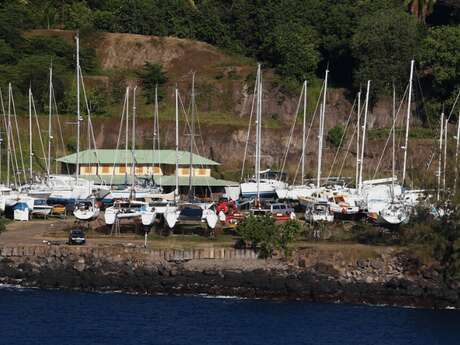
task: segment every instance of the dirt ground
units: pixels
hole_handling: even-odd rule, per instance
[[[66,219],[33,220],[28,222],[11,222],[6,227],[6,231],[0,233],[0,245],[36,245],[45,244],[48,242],[64,244],[67,242],[67,230],[72,228],[75,224],[75,220],[71,217]],[[87,236],[87,246],[111,245],[116,244],[131,244],[136,245],[143,244],[143,239],[137,238],[133,235],[114,237],[107,236],[100,238],[90,238],[93,236]]]
[[[73,227],[84,226],[76,223],[73,217],[65,219],[34,220],[26,222],[15,222],[13,221],[6,225],[6,230],[0,234],[0,246],[34,245],[49,244],[67,244],[68,231]],[[147,244],[149,248],[172,248],[176,249],[232,246],[234,242],[233,237],[229,235],[223,236],[213,239],[198,235],[190,235],[179,234],[167,236],[161,236],[151,231],[148,237],[148,242]],[[122,229],[121,234],[115,235],[111,235],[109,229],[105,230],[100,220],[89,223],[89,229],[85,230],[86,236],[86,246],[109,246],[113,245],[144,246],[144,236],[128,228]]]
[[[74,217],[63,219],[34,220],[27,222],[12,222],[6,225],[6,231],[0,233],[0,246],[43,245],[67,245],[68,230],[76,225]],[[299,240],[293,246],[300,253],[308,254],[313,252],[320,256],[328,257],[340,253],[340,258],[351,258],[355,259],[372,257],[391,252],[397,248],[382,246],[375,246],[346,242],[332,242]],[[153,232],[148,237],[147,247],[151,249],[189,249],[230,247],[234,245],[236,237],[230,234],[222,234],[213,239],[195,234],[176,234],[168,236],[161,236]],[[144,237],[131,231],[124,230],[120,235],[114,236],[108,231],[99,230],[94,230],[101,222],[92,223],[93,228],[85,232],[87,240],[85,246],[93,247],[110,246],[144,246]]]

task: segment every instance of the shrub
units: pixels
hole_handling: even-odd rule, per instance
[[[290,256],[291,251],[288,245],[293,242],[301,231],[302,227],[299,221],[295,220],[289,220],[278,227],[278,247],[283,251],[285,256]]]
[[[238,234],[242,237],[243,240],[253,248],[257,248],[259,244],[267,238],[269,234],[273,232],[273,228],[275,228],[275,224],[272,218],[267,216],[263,217],[257,217],[252,215],[245,218],[239,225],[237,229]]]
[[[6,225],[8,222],[8,220],[6,218],[2,217],[0,219],[0,233],[6,230]]]
[[[168,79],[166,73],[163,69],[162,65],[158,64],[154,64],[146,62],[142,70],[137,73],[138,77],[142,80],[143,91],[148,103],[154,103],[155,99],[155,89],[158,85],[158,98],[162,99],[164,95],[160,87],[165,84]]]
[[[259,249],[259,253],[260,257],[265,258],[272,257],[274,250],[282,250],[285,256],[289,256],[290,252],[289,248],[289,244],[293,242],[301,230],[301,226],[299,222],[295,220],[288,221],[280,225],[276,225],[274,221],[270,216],[256,217],[251,215],[243,220],[237,229],[237,232],[246,245],[250,245],[253,249]],[[240,240],[237,245],[241,246]]]
[[[431,257],[439,262],[443,269],[443,277],[446,282],[454,282],[460,280],[460,213],[457,208],[447,205],[442,206],[445,215],[435,219],[428,210],[418,210],[416,215],[411,223],[403,227],[401,233],[401,242],[406,245],[415,245],[424,249]]]
[[[393,245],[399,243],[399,237],[397,232],[390,231],[390,230],[374,226],[370,224],[363,222],[357,222],[351,229],[353,239],[362,244],[376,245],[380,245],[384,244],[389,245]]]
[[[344,133],[344,129],[343,126],[339,125],[334,126],[336,127],[331,128],[328,132],[327,136],[327,140],[335,147],[338,148],[341,143],[342,138]]]

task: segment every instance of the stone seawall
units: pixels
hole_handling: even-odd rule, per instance
[[[56,256],[66,256],[71,254],[75,254],[85,256],[104,257],[108,257],[116,255],[144,255],[152,260],[161,260],[172,261],[210,259],[243,259],[248,260],[257,259],[257,253],[252,250],[246,249],[222,248],[203,248],[175,250],[147,249],[140,247],[119,246],[95,247],[50,246],[28,246],[0,247],[0,258],[3,257],[7,258],[11,257]]]
[[[154,250],[135,247],[110,246],[102,247],[76,247],[64,245],[0,247],[0,282],[47,288],[79,289],[89,291],[104,291],[117,290],[142,293],[180,293],[226,295],[256,298],[284,298],[317,301],[382,304],[427,307],[460,307],[458,286],[448,286],[443,283],[442,274],[438,267],[425,265],[415,258],[391,250],[374,252],[366,257],[338,251],[325,252],[314,247],[299,251],[288,261],[279,259],[261,260],[253,250],[238,250],[231,248],[216,248],[181,250]]]

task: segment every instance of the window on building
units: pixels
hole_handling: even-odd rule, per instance
[[[162,174],[161,171],[160,167],[156,166],[157,167],[152,167],[153,174],[156,175],[160,175]]]
[[[208,175],[207,170],[209,169],[201,168],[197,168],[195,169],[194,170],[194,175],[197,176],[206,176]]]
[[[101,172],[102,174],[106,174],[110,173],[110,167],[108,166],[101,166]]]
[[[122,165],[124,166],[120,166],[118,169],[119,173],[121,174],[125,174],[127,172],[126,167],[127,166]]]
[[[92,170],[92,167],[90,166],[84,166],[83,169],[83,173],[87,174],[91,174]]]
[[[190,172],[191,171],[187,168],[179,168],[179,174],[177,175],[182,176],[189,176]]]

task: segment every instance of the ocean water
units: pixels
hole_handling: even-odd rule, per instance
[[[407,344],[460,344],[460,310],[443,310],[439,311],[415,309],[297,302],[284,302],[230,298],[211,298],[200,296],[151,296],[114,293],[89,293],[2,287],[0,291],[0,344],[38,344],[42,345],[65,344],[140,344],[251,344],[316,344],[356,344],[388,345]]]

